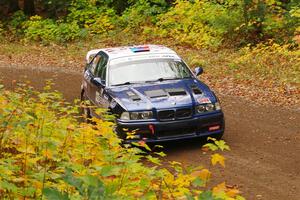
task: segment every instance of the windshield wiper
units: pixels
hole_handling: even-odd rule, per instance
[[[155,80],[150,80],[145,82],[155,82],[160,81],[160,82],[168,80],[173,80],[182,79],[179,77],[167,77],[163,78],[159,78]]]
[[[128,81],[123,83],[111,85],[112,86],[120,86],[125,85],[138,84],[143,82],[132,82]]]
[[[128,81],[123,83],[117,84],[112,85],[112,86],[116,86],[127,85],[133,84],[133,83]]]
[[[170,80],[175,80],[182,79],[191,78],[189,77],[161,77],[163,78],[159,78],[154,80],[143,81],[137,82],[139,81],[134,82],[128,81],[123,83],[111,85],[112,86],[117,86],[128,85],[135,84],[150,83],[159,81],[160,82]]]

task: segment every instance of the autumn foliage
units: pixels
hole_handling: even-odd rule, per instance
[[[166,37],[174,39],[181,45],[188,45],[199,48],[206,47],[219,47],[223,45],[238,47],[249,44],[257,44],[271,39],[281,44],[296,44],[299,37],[299,27],[300,9],[298,0],[283,1],[275,0],[262,0],[258,1],[244,0],[222,0],[218,1],[200,0],[189,1],[185,0],[132,0],[128,1],[116,0],[67,0],[63,1],[53,0],[38,1],[34,0],[21,1],[15,0],[4,0],[0,5],[0,22],[6,31],[5,35],[19,39],[49,43],[54,42],[58,43],[93,37],[97,35],[111,35],[121,32],[129,32],[146,37]]]
[[[138,198],[147,199],[175,199],[179,198],[188,199],[242,199],[237,188],[227,188],[225,182],[209,189],[207,184],[212,175],[209,169],[201,167],[187,169],[177,162],[169,162],[169,164],[162,164],[161,159],[165,154],[159,151],[145,153],[140,148],[149,149],[145,143],[136,144],[139,148],[128,145],[121,145],[121,140],[114,134],[112,122],[95,119],[93,124],[81,123],[78,107],[65,102],[59,93],[49,91],[50,87],[46,86],[44,92],[38,92],[26,85],[20,85],[12,91],[7,91],[0,85],[0,199],[13,199],[18,198],[35,199],[44,197],[48,199],[134,199]],[[219,141],[213,140],[202,148],[218,151],[230,150],[224,141]],[[211,166],[218,165],[225,167],[225,158],[219,153],[211,154]]]

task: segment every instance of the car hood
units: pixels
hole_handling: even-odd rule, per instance
[[[180,107],[189,107],[196,104],[203,102],[205,103],[210,102],[216,102],[216,97],[206,85],[200,81],[196,79],[181,79],[179,80],[171,80],[158,82],[138,84],[134,84],[121,86],[112,87],[107,91],[115,101],[123,108],[128,111],[136,111],[158,109],[164,109]]]

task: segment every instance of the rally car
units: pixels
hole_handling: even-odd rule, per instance
[[[130,142],[143,140],[148,143],[176,140],[191,139],[210,136],[217,138],[221,138],[224,131],[224,116],[217,97],[209,87],[196,78],[204,71],[201,67],[196,67],[193,73],[187,65],[176,52],[162,45],[143,45],[141,46],[129,46],[112,48],[96,49],[89,51],[86,56],[86,65],[83,76],[83,80],[81,88],[81,99],[84,101],[88,100],[96,107],[107,108],[109,112],[117,116],[116,123],[116,132],[125,141]],[[94,110],[85,105],[84,110],[85,115],[89,117],[97,116]],[[128,133],[133,133],[128,138]]]

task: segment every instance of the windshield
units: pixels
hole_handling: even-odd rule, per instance
[[[191,74],[189,70],[185,64],[180,60],[164,59],[150,59],[152,60],[147,60],[131,61],[117,64],[109,66],[109,85],[115,85],[135,83],[153,81],[159,81],[173,79],[190,78]]]

